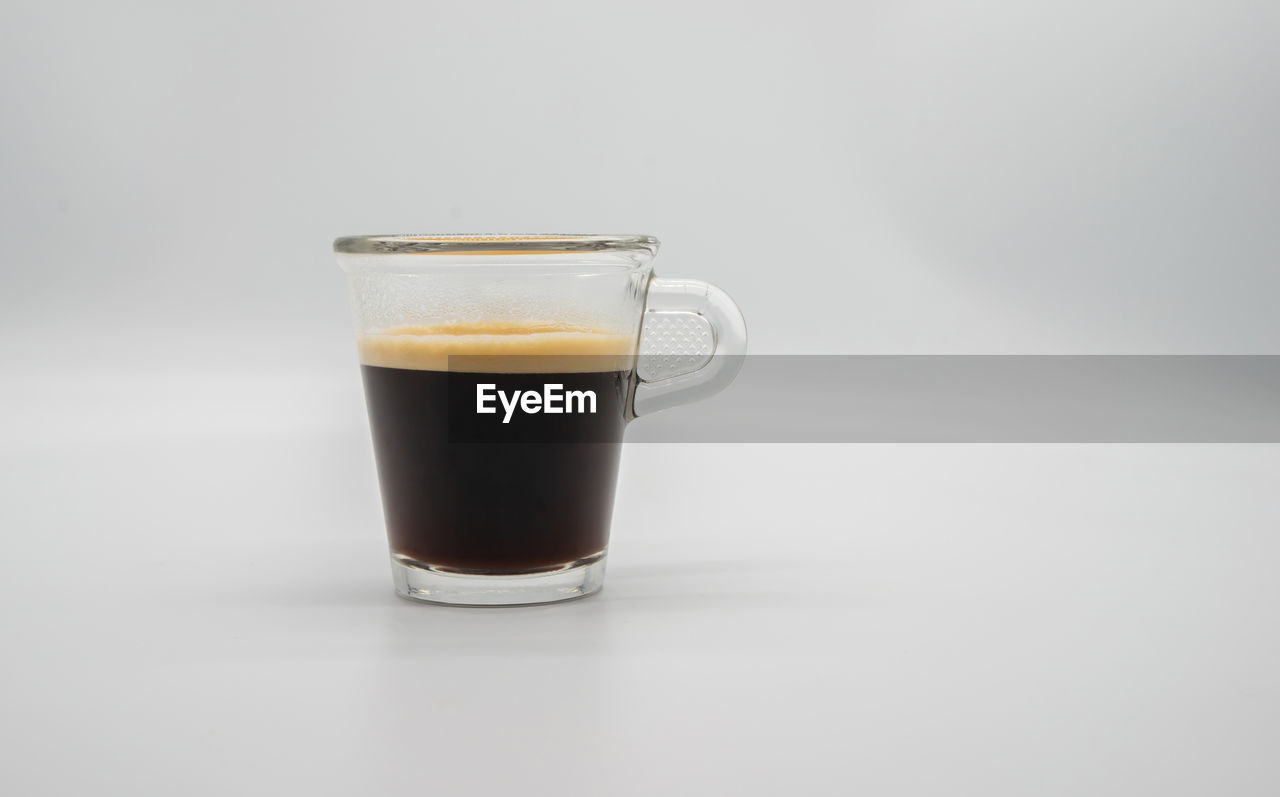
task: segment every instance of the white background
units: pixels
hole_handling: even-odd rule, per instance
[[[742,304],[756,353],[1275,353],[1280,339],[1277,202],[1280,197],[1280,15],[1272,2],[1052,3],[250,3],[7,3],[0,26],[0,529],[0,792],[19,794],[369,793],[378,790],[562,793],[1273,794],[1280,789],[1280,636],[1275,628],[1278,451],[1270,446],[631,446],[625,455],[606,592],[567,606],[483,612],[415,606],[392,597],[343,284],[328,247],[335,235],[383,232],[643,232],[663,239],[658,273],[713,280]]]

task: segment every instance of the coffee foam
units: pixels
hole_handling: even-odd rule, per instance
[[[363,365],[414,370],[449,371],[480,373],[579,373],[629,370],[635,365],[635,336],[597,329],[548,324],[481,322],[435,326],[403,326],[357,336],[359,355]]]

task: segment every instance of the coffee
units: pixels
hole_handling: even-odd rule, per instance
[[[393,556],[404,565],[459,572],[514,573],[538,572],[597,557],[606,549],[633,362],[634,337],[596,330],[552,325],[491,323],[429,327],[403,327],[360,337],[359,347],[387,527]]]

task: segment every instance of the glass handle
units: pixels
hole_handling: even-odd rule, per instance
[[[746,350],[747,330],[741,311],[725,292],[711,284],[696,280],[655,278],[650,281],[641,334],[636,386],[632,404],[632,416],[637,417],[714,395],[730,384],[740,370]]]

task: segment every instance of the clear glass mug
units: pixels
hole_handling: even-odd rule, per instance
[[[553,602],[592,594],[602,587],[623,431],[634,418],[714,394],[734,380],[746,349],[746,328],[740,310],[724,292],[703,281],[655,278],[651,265],[659,242],[650,236],[578,235],[394,235],[338,238],[333,247],[350,284],[359,350],[397,594],[408,598],[455,605],[514,605]]]

